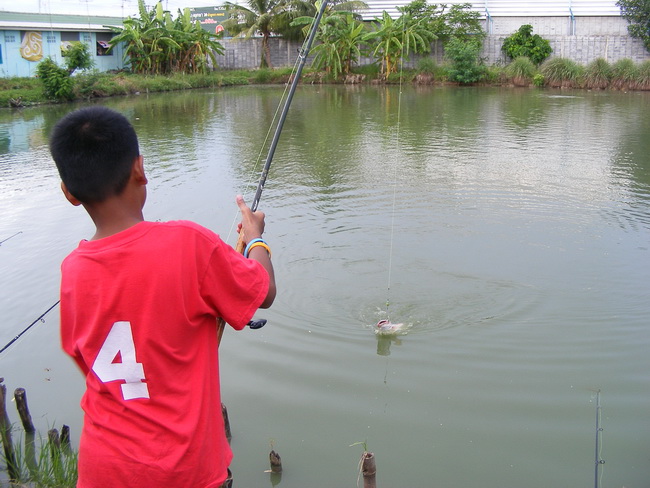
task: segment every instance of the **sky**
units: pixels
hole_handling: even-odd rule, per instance
[[[0,11],[12,11],[36,13],[68,14],[112,16],[118,17],[137,16],[138,10],[138,0],[18,0],[0,0]],[[201,7],[222,5],[223,1],[217,0],[162,0],[163,7],[171,12],[175,18],[178,9],[188,7]],[[145,4],[149,7],[154,6],[157,0],[145,0]]]

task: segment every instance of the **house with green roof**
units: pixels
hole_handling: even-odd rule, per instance
[[[37,66],[40,61],[49,57],[60,65],[64,64],[62,52],[69,43],[77,41],[86,43],[95,63],[95,68],[101,71],[124,69],[123,46],[119,45],[109,51],[108,44],[113,35],[109,26],[122,27],[122,19],[117,17],[107,17],[76,15],[6,12],[0,11],[0,77],[29,77],[35,75]]]

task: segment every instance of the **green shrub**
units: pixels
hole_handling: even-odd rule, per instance
[[[530,84],[537,71],[535,64],[526,56],[520,56],[513,61],[505,68],[505,72],[515,85],[520,86],[526,86]]]
[[[538,73],[533,76],[533,84],[537,87],[543,87],[545,83],[545,79],[543,75],[540,73]]]
[[[504,67],[499,65],[493,65],[489,66],[484,66],[484,72],[483,81],[488,83],[499,84],[506,83],[507,81]]]
[[[272,70],[268,68],[260,68],[254,73],[253,80],[256,83],[262,84],[269,83],[272,77]]]
[[[37,73],[43,84],[45,93],[48,98],[55,100],[71,100],[73,97],[73,82],[67,70],[58,66],[52,59],[48,57],[37,65]]]
[[[575,62],[569,59],[557,57],[549,59],[543,63],[540,69],[541,73],[544,77],[546,84],[553,87],[562,87],[573,88],[579,86],[583,68]]]
[[[351,71],[355,74],[359,74],[366,75],[367,78],[375,78],[379,75],[380,71],[380,66],[376,63],[366,65],[353,67]]]
[[[485,68],[479,61],[479,56],[481,49],[481,42],[474,39],[465,40],[455,37],[445,45],[445,56],[452,63],[448,70],[448,74],[450,81],[454,81],[463,84],[475,83],[483,79],[485,72]]]
[[[606,60],[602,58],[599,58],[588,64],[584,72],[584,86],[590,89],[603,89],[609,86],[612,74],[612,68]]]
[[[612,67],[611,76],[611,88],[624,89],[629,87],[634,83],[638,69],[635,63],[629,58],[619,59]]]
[[[513,60],[522,56],[528,57],[532,62],[538,65],[546,59],[552,52],[549,41],[536,34],[532,34],[533,27],[529,24],[520,26],[519,30],[505,39],[502,47],[503,51]]]
[[[92,68],[95,64],[91,55],[87,44],[78,41],[72,43],[62,54],[66,62],[66,68],[70,74],[78,69],[83,70]]]
[[[434,59],[429,57],[425,57],[420,59],[417,64],[417,71],[420,73],[424,73],[428,74],[435,75],[438,68],[436,63]]]
[[[645,61],[639,65],[637,71],[633,88],[641,90],[650,90],[650,61]]]

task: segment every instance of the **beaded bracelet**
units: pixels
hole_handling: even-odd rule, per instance
[[[260,247],[264,248],[267,252],[269,256],[270,259],[271,255],[271,251],[269,246],[262,240],[254,242],[248,246],[248,252],[249,254],[251,250],[256,247]],[[245,256],[248,257],[248,255]]]

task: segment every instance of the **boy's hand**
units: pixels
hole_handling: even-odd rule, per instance
[[[246,243],[253,239],[262,237],[265,225],[265,214],[259,211],[253,212],[251,210],[245,203],[243,198],[241,195],[237,195],[236,202],[242,214],[242,220],[237,227],[237,232],[243,235],[244,243]]]
[[[237,195],[236,200],[242,215],[242,222],[238,224],[237,230],[240,235],[240,240],[243,244],[243,248],[239,248],[240,242],[238,242],[237,250],[242,253],[247,243],[256,238],[261,238],[264,230],[265,222],[265,214],[259,211],[253,212],[245,203],[241,195]],[[269,275],[269,287],[266,297],[259,308],[268,308],[274,301],[276,294],[276,287],[273,266],[270,259],[270,254],[260,247],[256,247],[250,253],[249,258],[257,261],[262,265]]]

